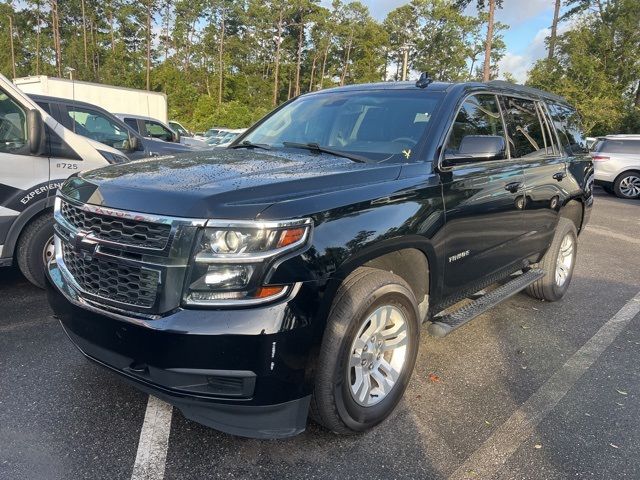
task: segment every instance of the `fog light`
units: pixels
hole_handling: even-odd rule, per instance
[[[218,288],[242,288],[247,285],[253,272],[253,266],[249,265],[240,265],[228,266],[210,265],[207,270],[205,277],[205,284],[208,286]]]

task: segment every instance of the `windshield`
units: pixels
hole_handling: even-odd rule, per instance
[[[314,144],[337,151],[359,155],[372,162],[391,161],[413,161],[412,150],[423,135],[441,98],[439,93],[411,90],[376,90],[368,91],[334,92],[300,97],[274,113],[253,131],[243,138],[242,142],[265,145],[275,148],[288,148],[285,143]]]

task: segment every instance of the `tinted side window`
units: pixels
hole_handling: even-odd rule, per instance
[[[124,149],[128,148],[129,134],[125,128],[96,110],[75,106],[67,106],[67,113],[73,122],[73,130],[79,134],[118,149]]]
[[[502,97],[503,101],[508,138],[512,158],[520,158],[522,157],[533,158],[547,155],[546,135],[543,132],[535,102],[530,100],[512,97]]]
[[[161,139],[169,142],[173,140],[173,136],[172,132],[157,122],[145,121],[145,126],[148,136]]]
[[[583,153],[587,152],[586,141],[583,134],[580,122],[579,116],[576,110],[565,105],[555,104],[549,104],[549,110],[563,147],[568,155]]]
[[[640,140],[620,139],[606,139],[606,140],[599,142],[595,149],[596,152],[631,154],[640,155]]]
[[[467,158],[463,151],[462,153],[460,148],[463,143],[471,137],[484,136],[482,137],[493,136],[504,137],[504,130],[499,108],[495,95],[486,94],[482,95],[474,95],[467,98],[461,107],[454,121],[447,143],[445,150],[446,159]],[[500,158],[506,158],[505,154]],[[494,160],[499,158],[491,158]]]
[[[38,100],[37,105],[50,115],[52,115],[51,110],[51,105],[47,102],[43,102],[39,101]]]
[[[138,123],[137,124],[137,119],[131,118],[125,118],[124,121],[128,126],[134,130],[134,131],[139,132]]]
[[[26,114],[23,108],[16,103],[3,92],[0,91],[0,152],[17,153],[21,151],[25,146],[27,142],[26,123]]]

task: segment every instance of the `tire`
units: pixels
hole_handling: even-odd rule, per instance
[[[636,171],[628,171],[618,176],[613,185],[613,189],[616,196],[625,199],[636,199],[640,198],[640,172]]]
[[[608,185],[602,185],[603,190],[607,193],[611,195],[615,195],[615,193],[613,187]]]
[[[338,434],[351,434],[368,430],[388,417],[402,397],[408,383],[415,364],[419,342],[420,328],[417,303],[409,285],[401,278],[389,272],[370,268],[359,268],[346,278],[338,290],[330,312],[319,355],[310,412],[311,416],[317,423]],[[370,318],[379,319],[386,336],[375,339],[361,348],[354,343],[356,338],[367,337],[375,325]],[[357,368],[360,368],[363,389],[354,392],[357,388]],[[349,366],[354,353],[359,351],[358,366]],[[394,366],[398,374],[394,376],[381,362]],[[390,348],[394,342],[400,346],[404,342],[404,346],[380,353],[386,347]],[[370,394],[366,394],[366,383],[364,379],[369,374]],[[376,378],[387,379],[381,383],[376,382]],[[376,366],[362,365],[366,361]],[[380,390],[383,383],[388,391]],[[401,326],[405,327],[403,336]]]
[[[539,268],[545,271],[546,275],[526,288],[526,292],[531,296],[535,298],[551,302],[560,300],[565,294],[570,284],[574,268],[577,251],[577,232],[574,223],[570,220],[561,217],[558,223],[554,237],[551,245],[541,261],[537,264],[532,266],[532,268]],[[567,247],[564,242],[567,237],[572,246],[568,263],[558,261],[562,251],[566,252]],[[563,282],[562,279],[562,272],[564,272]]]
[[[54,219],[49,211],[33,219],[25,228],[22,232],[18,241],[16,256],[19,267],[24,276],[33,284],[41,288],[45,287],[47,280],[45,272],[45,248],[49,246],[53,236],[53,231]],[[53,253],[53,249],[49,249],[47,257]]]

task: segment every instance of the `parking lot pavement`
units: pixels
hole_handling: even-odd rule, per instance
[[[290,440],[262,441],[232,437],[191,422],[174,409],[168,438],[164,474],[165,479],[242,478],[435,478],[557,479],[574,478],[640,478],[640,313],[640,202],[618,200],[598,190],[590,225],[580,237],[578,259],[571,289],[561,303],[542,303],[520,293],[442,340],[424,336],[414,376],[397,413],[370,433],[351,437],[336,437],[311,423],[305,433]],[[81,357],[52,318],[42,293],[29,285],[14,269],[0,270],[0,479],[133,478],[138,449],[148,397]],[[147,473],[135,478],[161,478]]]

